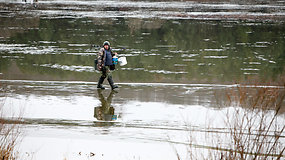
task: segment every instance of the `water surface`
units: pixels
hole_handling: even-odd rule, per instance
[[[223,123],[226,113],[236,108],[219,104],[226,100],[225,93],[239,86],[236,82],[244,82],[257,80],[278,82],[284,74],[285,51],[284,2],[280,1],[245,2],[241,1],[184,1],[144,1],[43,1],[31,4],[15,0],[11,3],[0,0],[0,70],[1,100],[6,120],[21,114],[24,122],[23,129],[25,136],[20,146],[21,156],[39,159],[177,159],[176,150],[182,157],[187,157],[187,148],[191,142],[197,148],[208,149],[213,146],[205,135],[220,133],[221,138],[230,132]],[[108,88],[103,91],[95,89],[100,74],[93,69],[93,61],[100,47],[105,40],[109,40],[114,51],[127,58],[128,65],[120,66],[112,73],[115,81],[121,87],[113,93],[105,81],[104,85]],[[284,106],[280,111],[278,126],[284,124]],[[282,86],[258,86],[268,88],[278,88],[284,93]],[[256,86],[246,86],[254,90]],[[276,134],[270,132],[270,137]],[[247,111],[245,107],[240,111]],[[273,109],[268,112],[274,114]],[[196,137],[194,143],[192,137]]]
[[[216,6],[216,12],[222,14],[234,13],[232,9],[239,9],[241,13],[253,12],[262,14],[266,11],[255,11],[264,8],[269,8],[265,14],[274,12],[283,13],[284,6],[279,4],[247,5],[220,3],[214,4],[187,2],[150,2],[146,3],[117,1],[108,3],[104,7],[100,8],[101,1],[42,1],[35,7],[21,3],[12,3],[2,8],[0,17],[1,25],[0,42],[1,62],[0,72],[3,79],[57,80],[97,81],[99,75],[94,72],[93,61],[100,47],[105,40],[109,40],[113,48],[121,56],[127,56],[128,65],[120,67],[118,66],[114,76],[116,82],[156,82],[179,83],[232,83],[254,77],[256,79],[271,79],[276,80],[284,72],[284,59],[285,33],[284,22],[271,19],[264,20],[256,17],[254,21],[250,18],[245,20],[240,18],[225,18],[211,19],[207,18],[195,19],[191,17],[171,17],[175,9],[189,14],[195,12],[190,9],[199,6],[204,6],[203,13]],[[149,17],[151,10],[167,15]],[[93,15],[81,14],[81,10],[87,10]],[[144,17],[135,12],[143,12]],[[132,13],[138,16],[127,16]],[[20,8],[26,5],[27,9]],[[129,14],[119,15],[126,12]]]

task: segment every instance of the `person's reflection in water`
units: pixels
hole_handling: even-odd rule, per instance
[[[94,108],[94,116],[97,120],[108,121],[113,121],[117,119],[117,115],[114,115],[114,111],[115,111],[114,107],[111,106],[112,99],[116,91],[112,90],[106,100],[102,93],[102,90],[97,90],[100,102],[101,102],[101,105],[97,107]]]

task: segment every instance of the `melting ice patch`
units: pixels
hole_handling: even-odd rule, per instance
[[[269,45],[273,42],[269,42],[266,41],[262,42],[256,42],[256,44],[258,44]]]
[[[210,51],[208,52],[212,51],[219,52],[226,50],[224,49],[204,49],[204,51]]]
[[[242,74],[247,75],[257,75],[259,73],[253,73],[245,72]]]
[[[239,42],[241,43],[236,43],[236,45],[243,46],[248,46],[252,44],[250,43],[245,43]]]
[[[70,66],[66,65],[54,64],[42,64],[40,65],[34,64],[34,66],[38,66],[51,68],[65,70],[69,71],[82,72],[94,72],[94,68],[90,66],[78,66],[74,65]]]
[[[46,44],[54,44],[58,42],[50,41],[39,41],[39,43]]]
[[[183,61],[188,62],[196,61],[196,59],[183,59]]]
[[[114,0],[110,1],[70,0],[45,0],[38,3],[49,6],[42,10],[32,10],[30,15],[39,16],[43,15],[42,19],[47,16],[49,19],[54,18],[72,18],[85,17],[116,18],[120,17],[127,18],[125,17],[135,18],[148,18],[171,19],[241,19],[239,18],[255,19],[260,17],[264,17],[268,19],[275,19],[272,17],[285,16],[284,12],[285,8],[283,5],[278,4],[258,5],[252,4],[244,5],[227,3],[227,4],[215,3],[217,4],[210,3],[184,2],[177,2],[173,1],[169,2],[134,1],[128,1]],[[266,9],[266,13],[260,12],[255,12]],[[173,24],[181,24],[174,20]],[[21,8],[20,11],[25,13]],[[15,0],[20,1],[22,0]]]
[[[199,63],[196,65],[201,66],[215,66],[215,64],[209,63]]]
[[[266,61],[270,63],[274,63],[274,64],[277,62],[264,58],[264,55],[260,55],[256,52],[254,52],[256,58],[262,60],[262,61]]]
[[[7,52],[11,54],[17,53],[30,54],[56,54],[64,52],[66,52],[66,49],[62,48],[58,48],[57,46],[29,46],[26,44],[0,44],[0,52]]]
[[[188,51],[178,50],[171,50],[168,52],[173,53],[188,53],[190,51],[186,50]]]
[[[133,56],[138,56],[140,54],[120,54],[120,56],[130,57]]]
[[[177,46],[175,45],[157,45],[154,47],[161,48],[175,48]]]
[[[229,57],[227,56],[204,56],[204,58],[213,59],[224,59]]]
[[[143,71],[152,73],[167,74],[187,74],[188,72],[181,71],[179,72],[172,71],[160,70],[149,70],[142,68],[121,68],[121,70],[128,70],[139,71]]]
[[[87,44],[68,44],[68,46],[78,47],[89,46],[91,45]]]
[[[253,68],[242,68],[239,70],[248,71],[259,71],[261,69]]]
[[[256,65],[262,64],[259,62],[249,62],[249,64]]]
[[[256,58],[257,58],[264,61],[268,61],[270,63],[275,63],[277,62],[273,61],[267,59],[262,56],[256,56]]]
[[[93,55],[91,56],[96,55],[98,54],[96,53],[88,52],[90,53],[67,53],[65,54],[71,55],[75,55],[84,56],[88,56]]]
[[[189,57],[187,58],[193,57],[198,55],[200,54],[182,54],[181,57]]]
[[[188,65],[184,64],[174,64],[174,66],[179,67],[184,67]]]
[[[180,71],[180,72],[169,71],[161,70],[148,70],[148,72],[152,73],[156,73],[169,74],[185,74],[189,72]]]
[[[23,47],[26,47],[28,45],[24,44],[0,44],[0,51],[6,51],[19,49]]]
[[[25,57],[20,56],[22,57],[18,56],[1,56],[1,58],[5,58],[14,59],[23,59]]]

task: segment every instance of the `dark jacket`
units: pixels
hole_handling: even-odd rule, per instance
[[[103,48],[101,48],[98,53],[97,62],[97,69],[100,71],[102,71],[102,69],[105,63],[106,57],[105,49]],[[115,69],[115,65],[114,64],[110,66],[110,70],[114,70]],[[110,50],[112,57],[116,54],[112,51],[111,47]]]

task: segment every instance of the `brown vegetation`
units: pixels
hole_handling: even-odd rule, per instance
[[[190,130],[189,159],[217,159],[226,160],[247,159],[251,159],[255,160],[260,159],[281,159],[285,157],[284,153],[285,149],[284,141],[285,137],[284,132],[285,129],[283,113],[280,111],[284,110],[285,90],[285,85],[276,86],[256,84],[254,85],[239,85],[236,87],[227,90],[225,96],[221,98],[223,102],[220,102],[223,108],[227,106],[223,115],[224,122],[223,126],[226,127],[221,131],[212,131],[213,128],[210,123],[209,131],[205,131],[205,139],[207,146],[198,145],[199,140],[195,139],[194,133]],[[207,150],[206,153],[200,150]]]
[[[281,86],[272,86],[269,84],[265,86],[257,84],[253,86],[241,85],[237,86],[235,90],[229,90],[226,95],[228,100],[228,106],[237,106],[232,113],[227,112],[226,119],[226,124],[229,129],[230,133],[229,135],[232,140],[229,147],[230,151],[222,152],[220,159],[269,159],[267,158],[281,159],[284,155],[285,146],[282,142],[285,126],[282,120],[278,120],[278,116],[284,108],[285,89],[285,85]],[[242,111],[239,107],[243,107]]]
[[[0,159],[3,160],[13,160],[18,159],[17,154],[16,147],[16,145],[19,141],[20,132],[21,134],[19,123],[21,118],[13,118],[13,120],[9,120],[4,118],[4,112],[3,108],[5,101],[6,100],[2,100],[1,102],[0,100]],[[2,91],[3,91],[2,87],[1,90]],[[16,122],[18,123],[13,123]]]

